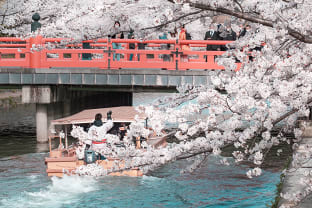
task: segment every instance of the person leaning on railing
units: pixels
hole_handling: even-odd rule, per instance
[[[129,35],[128,33],[128,39],[134,39],[134,32],[131,28]],[[129,48],[130,50],[134,50],[135,48],[135,43],[129,43]],[[130,54],[129,59],[129,61],[132,61],[133,59],[134,54]]]
[[[204,40],[219,40],[221,39],[219,35],[219,33],[215,28],[213,24],[211,24],[208,31],[205,34]],[[211,45],[207,44],[206,49],[208,51],[220,51],[221,49],[220,50],[220,45]],[[208,57],[206,55],[206,63]]]
[[[166,62],[170,61],[170,55],[168,54],[162,54],[162,58],[164,62]],[[162,40],[168,40],[167,33],[168,32],[164,32],[163,34],[159,36],[159,39]],[[161,50],[169,50],[170,46],[170,44],[161,44]]]
[[[110,37],[113,39],[124,39],[124,35],[121,31],[120,33],[120,23],[119,21],[115,21],[113,29],[114,30],[114,34]],[[122,47],[120,43],[117,43],[113,42],[112,45],[113,49],[122,49]],[[118,54],[114,53],[113,56],[113,57],[114,62],[117,58],[117,61],[120,61],[120,54]]]
[[[142,42],[144,41],[143,38],[140,38],[140,43],[138,43],[138,50],[145,50],[145,48],[147,44]],[[140,61],[140,53],[138,53],[137,57],[138,55],[138,61]]]
[[[181,30],[179,35],[179,39],[180,41],[183,40],[187,40],[187,32],[184,25],[182,25]],[[184,50],[190,50],[190,46],[187,44],[181,44],[181,49]],[[181,59],[183,62],[187,62],[188,60],[188,55],[181,55]]]
[[[92,58],[92,57],[91,53],[82,53],[82,60],[91,60]],[[91,46],[89,42],[83,42],[82,44],[82,48],[85,49],[91,49]],[[86,35],[84,36],[85,40],[87,40],[87,36]]]

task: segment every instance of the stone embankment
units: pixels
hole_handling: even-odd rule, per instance
[[[20,89],[15,89],[17,90],[0,90],[0,108],[7,108],[14,107],[18,104],[21,104],[21,99],[22,93]]]
[[[279,207],[289,207],[312,208],[312,195],[311,193],[305,197],[303,197],[305,190],[308,186],[301,183],[306,177],[304,172],[312,171],[312,159],[309,153],[307,152],[306,147],[312,147],[312,122],[305,122],[307,126],[302,127],[303,133],[303,138],[294,152],[293,155],[298,154],[306,154],[309,156],[303,165],[299,168],[294,168],[292,164],[290,166],[284,179],[283,183],[283,187],[281,193],[286,194],[291,197],[296,196],[299,198],[303,198],[299,203],[281,198],[279,205]]]
[[[0,89],[0,135],[15,134],[14,132],[35,133],[35,119],[36,105],[32,104],[22,104],[22,93],[21,89]]]

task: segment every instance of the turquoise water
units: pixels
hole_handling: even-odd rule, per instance
[[[180,174],[180,170],[190,163],[185,160],[171,163],[153,172],[149,175],[137,178],[123,177],[104,177],[100,178],[68,176],[61,179],[53,177],[46,177],[44,159],[47,155],[48,148],[46,144],[37,144],[33,134],[26,135],[13,132],[2,132],[0,136],[0,208],[70,208],[80,208],[84,207],[97,208],[116,207],[139,208],[144,207],[153,208],[172,207],[176,208],[201,207],[217,208],[221,207],[238,208],[263,208],[274,199],[276,186],[279,181],[280,172],[265,171],[259,178],[248,179],[245,174],[249,167],[230,162],[230,167],[219,164],[220,158],[210,156],[202,166],[193,173]],[[134,99],[134,104],[146,102],[146,96]]]
[[[0,207],[19,207],[24,208],[31,207],[51,207],[55,208],[76,207],[157,207],[249,207],[253,207],[257,208],[266,207],[275,196],[275,185],[279,179],[279,173],[273,173],[265,170],[262,176],[249,180],[245,175],[247,167],[234,164],[231,162],[230,166],[224,166],[219,164],[220,159],[211,155],[204,165],[193,173],[180,174],[180,169],[186,166],[190,162],[186,161],[180,161],[169,164],[153,172],[150,176],[146,176],[138,178],[122,177],[105,177],[99,178],[71,176],[60,179],[55,177],[51,178],[47,177],[45,171],[44,158],[48,153],[29,153],[29,154],[0,158]]]

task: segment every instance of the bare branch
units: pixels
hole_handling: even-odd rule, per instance
[[[192,12],[181,16],[170,21],[168,21],[162,24],[151,27],[142,28],[141,30],[144,30],[155,29],[163,27],[171,23],[176,22],[186,17],[197,14],[203,12],[203,10],[199,10],[199,11]]]
[[[242,13],[244,13],[244,10],[240,3],[239,4],[238,0],[233,0],[239,7]]]
[[[19,13],[20,12],[16,12],[8,14],[3,13],[5,14],[0,14],[0,18],[1,17],[11,16]]]
[[[228,100],[229,96],[229,94],[226,98],[226,100],[225,100],[228,108],[231,112],[236,114],[240,115],[242,114],[236,111],[232,110],[231,106],[229,106]]]

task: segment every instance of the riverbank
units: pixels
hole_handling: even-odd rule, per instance
[[[307,187],[308,186],[301,183],[306,177],[304,172],[312,171],[312,163],[309,153],[308,155],[309,157],[305,163],[299,168],[294,168],[293,164],[291,164],[287,171],[284,179],[281,194],[287,194],[288,197],[283,198],[283,197],[280,198],[279,207],[294,207],[307,208],[311,208],[312,200],[312,196],[311,192],[304,198],[303,195]],[[293,155],[300,154],[307,154],[305,147],[312,147],[312,135],[310,131],[312,130],[312,126],[310,126],[305,129],[304,136],[299,145],[295,150]],[[293,200],[298,198],[302,198],[304,199],[297,203]]]
[[[19,104],[21,104],[22,93],[21,89],[0,89],[0,107],[1,109],[6,108],[10,108],[15,107]]]
[[[14,98],[17,97],[21,97],[22,95],[22,90],[20,89],[0,89],[0,99],[10,98],[10,97]]]
[[[0,136],[5,136],[13,134],[18,134],[22,133],[33,134],[35,133],[35,115],[36,109],[35,104],[22,104],[22,93],[21,89],[0,89]]]

